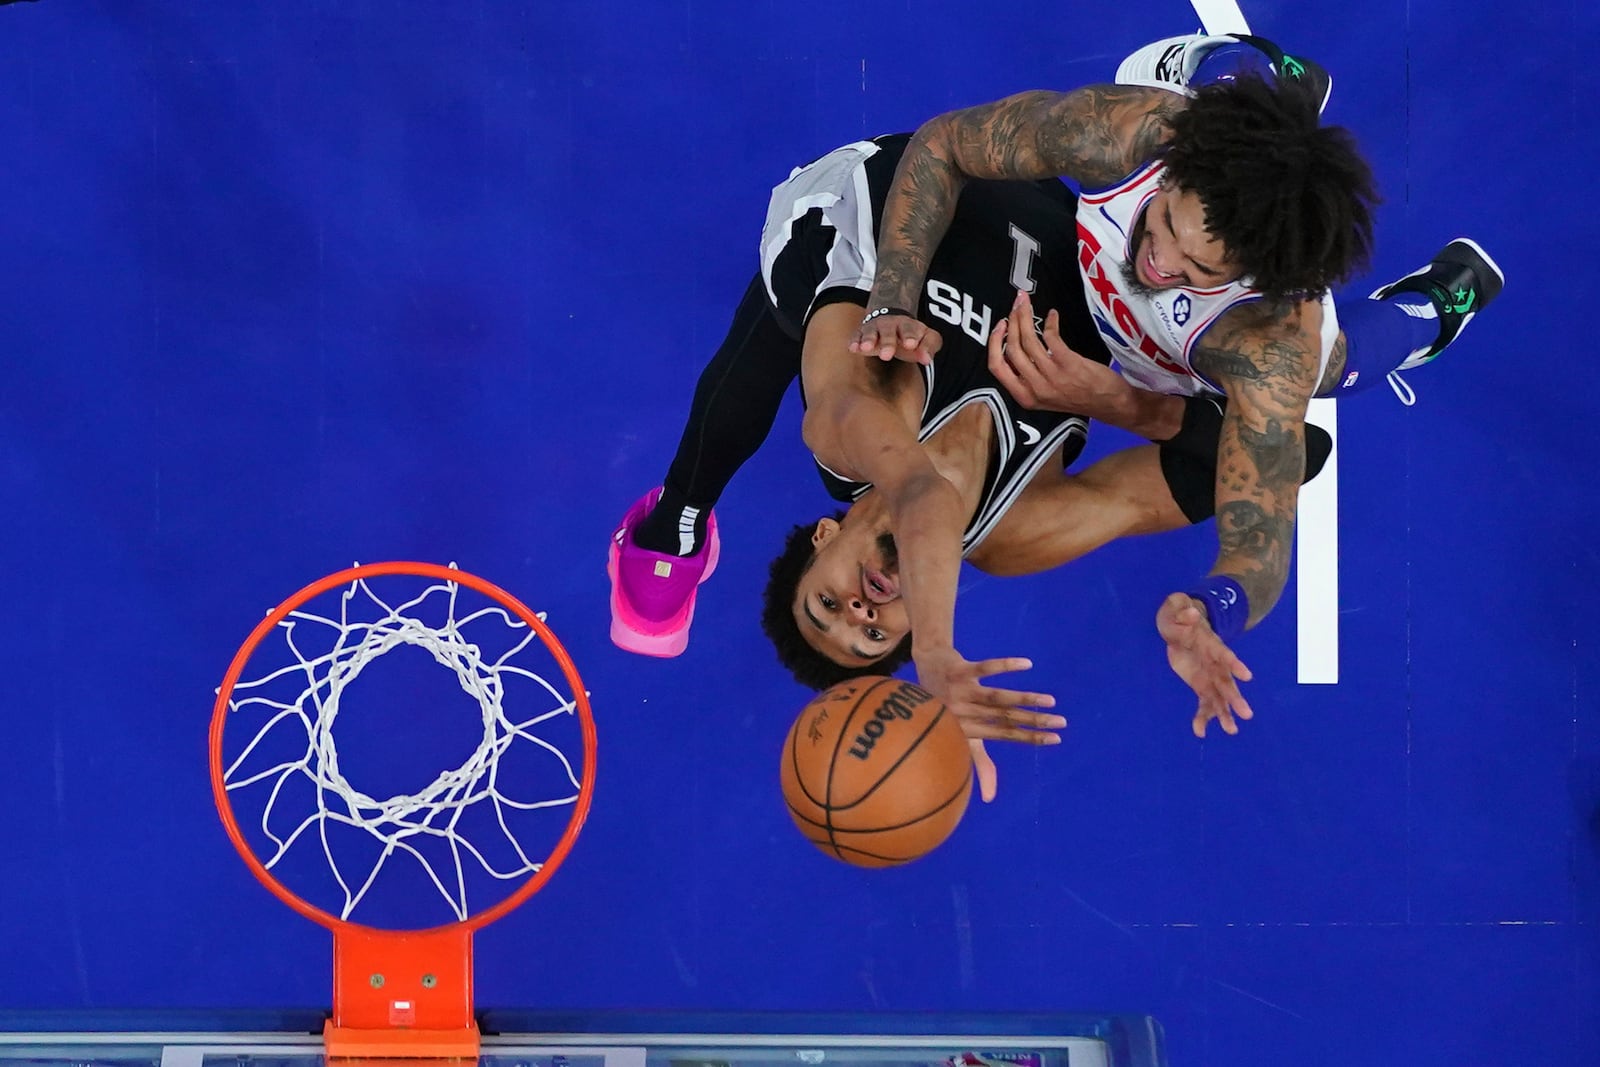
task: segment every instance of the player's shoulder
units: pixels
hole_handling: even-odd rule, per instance
[[[1316,301],[1252,299],[1228,308],[1196,341],[1192,361],[1194,368],[1214,381],[1314,381],[1319,367],[1322,308]]]
[[[1312,299],[1273,299],[1257,296],[1241,300],[1228,308],[1217,317],[1207,334],[1234,335],[1248,334],[1264,338],[1288,338],[1309,333],[1316,334],[1321,324],[1322,306],[1320,297]]]

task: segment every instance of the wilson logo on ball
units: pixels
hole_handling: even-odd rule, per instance
[[[916,707],[931,699],[931,694],[914,684],[903,682],[876,710],[873,717],[863,727],[848,750],[848,755],[858,760],[866,760],[878,739],[884,735],[889,724],[897,720],[911,720]]]

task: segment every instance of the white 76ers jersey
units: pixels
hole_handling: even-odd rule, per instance
[[[1188,395],[1223,392],[1191,367],[1191,355],[1200,337],[1229,309],[1261,298],[1245,278],[1214,288],[1180,287],[1142,294],[1128,284],[1126,270],[1132,259],[1131,236],[1144,210],[1159,189],[1165,168],[1156,160],[1109,190],[1081,193],[1077,210],[1079,267],[1091,314],[1125,377],[1142,388],[1166,394]],[[1319,377],[1326,364],[1339,330],[1331,296],[1324,293]]]

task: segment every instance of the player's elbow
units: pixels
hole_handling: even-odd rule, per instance
[[[837,439],[836,428],[840,422],[838,414],[826,406],[816,405],[807,409],[802,419],[801,432],[803,441],[808,450],[821,459],[832,452]]]
[[[927,462],[905,464],[892,480],[885,480],[875,484],[886,493],[891,511],[902,519],[915,515],[919,520],[931,515],[957,515],[961,513],[961,495],[954,485]]]

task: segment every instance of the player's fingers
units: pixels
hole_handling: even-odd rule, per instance
[[[992,332],[989,339],[987,364],[990,372],[1010,394],[1025,406],[1031,406],[1035,399],[1032,389],[1017,374],[1010,361],[1007,340],[1009,335],[1008,320],[1002,318]]]
[[[1011,374],[1020,376],[1025,375],[1032,365],[1022,344],[1027,333],[1014,314],[1000,320],[991,336],[991,341],[996,340],[995,334],[999,334],[997,347],[991,349],[991,364],[997,363],[1005,368]]]
[[[1025,657],[1000,657],[977,661],[971,664],[977,678],[982,678],[991,676],[995,674],[1017,672],[1031,669],[1033,665],[1032,661]]]
[[[1053,349],[1058,345],[1065,345],[1061,338],[1059,327],[1060,317],[1057,310],[1051,309],[1047,314],[1044,327],[1044,334],[1047,346]]]
[[[898,358],[924,365],[930,363],[939,346],[940,338],[936,332],[917,322],[900,333],[900,348]]]
[[[1059,744],[1061,739],[1057,733],[995,723],[967,720],[963,720],[963,727],[969,739],[1000,740],[1040,746],[1047,746]]]
[[[1031,304],[1026,301],[1026,294],[1019,294],[1019,299],[1014,305],[1009,318],[1012,337],[1010,344],[1030,366],[1036,366],[1042,361],[1049,358],[1049,353],[1035,328]]]
[[[992,801],[997,791],[997,770],[982,741],[976,739],[968,741],[979,785],[980,798],[986,803]]]
[[[1220,707],[1217,716],[1219,723],[1225,734],[1232,735],[1238,735],[1239,728],[1227,703],[1223,702]]]
[[[1235,686],[1231,695],[1230,702],[1234,712],[1240,719],[1249,720],[1253,718],[1253,710],[1243,694]]]
[[[1020,722],[1042,714],[1047,720],[1058,720],[1061,716],[1023,710],[1030,708],[1054,708],[1056,701],[1053,695],[1039,692],[1020,691],[984,686],[979,702],[991,709],[996,716]]]
[[[1007,340],[1003,353],[1003,358],[1010,374],[1017,385],[1011,392],[1028,407],[1038,407],[1042,396],[1049,384],[1035,356],[1031,356],[1027,348],[1015,341],[1031,332],[1031,327],[1013,328],[1007,329]]]
[[[1207,686],[1200,690],[1198,709],[1193,723],[1196,736],[1204,738],[1211,722],[1216,721],[1225,733],[1237,733],[1237,728],[1229,711],[1229,706],[1225,693]]]
[[[877,350],[879,337],[878,322],[864,323],[858,327],[847,347],[852,353],[861,354],[872,354]]]
[[[870,327],[864,326],[863,331],[871,328],[870,343],[865,349],[866,354],[872,355],[884,362],[893,360],[899,350],[901,339],[900,329],[904,321],[902,316],[889,315],[880,317],[870,324]]]
[[[1182,592],[1169,595],[1163,602],[1158,612],[1158,622],[1163,620],[1179,627],[1193,627],[1201,618],[1200,610],[1192,598]]]
[[[986,343],[989,362],[992,371],[997,362],[1004,362],[1005,340],[1009,323],[1009,319],[1001,319],[991,331]]]
[[[997,725],[1012,725],[1026,728],[1048,730],[1060,729],[1067,724],[1063,716],[1047,712],[1029,711],[1017,705],[1025,699],[1030,707],[1052,707],[1054,699],[1045,694],[999,691],[1016,700],[1008,705],[989,701],[986,693],[986,703],[971,705],[957,713],[967,721],[977,721]]]
[[[1000,691],[984,689],[980,698],[973,700],[952,699],[948,705],[952,711],[962,722],[964,727],[979,725],[1006,727],[1011,726],[1041,730],[1052,730],[1064,728],[1067,722],[1063,716],[1047,711],[1031,711],[1015,702],[1023,700],[1031,701],[1030,707],[1053,706],[1054,700],[1047,694]],[[990,695],[995,692],[1004,693],[1013,702],[1005,703],[994,700]]]
[[[914,362],[921,364],[927,364],[931,359],[931,352],[927,351],[925,344],[925,340],[931,332],[919,324],[915,329],[902,332],[901,339],[902,356]]]
[[[1067,344],[1060,333],[1060,314],[1053,309],[1047,313],[1044,327],[1042,342],[1046,348],[1051,359],[1059,366],[1071,361],[1080,361],[1084,358]]]
[[[893,343],[898,345],[898,351],[891,353],[896,357],[923,364],[929,363],[943,342],[938,332],[917,319],[901,316],[897,317],[891,316],[889,328],[893,335]]]

